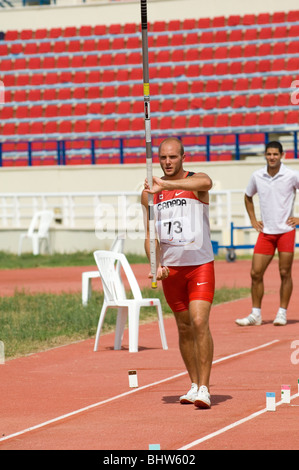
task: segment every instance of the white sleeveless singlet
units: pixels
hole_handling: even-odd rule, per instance
[[[161,264],[168,266],[191,266],[204,264],[214,260],[214,256],[210,237],[209,214],[209,205],[199,200],[192,191],[180,190],[173,190],[169,191],[162,191],[154,195],[154,210],[156,231],[159,239]]]

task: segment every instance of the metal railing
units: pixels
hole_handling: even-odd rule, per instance
[[[117,224],[119,229],[124,228],[120,226],[128,221],[139,220],[144,221],[140,201],[141,193],[136,191],[128,192],[79,192],[43,193],[0,193],[0,229],[26,227],[35,212],[39,210],[50,209],[54,210],[56,223],[64,227],[75,228],[94,227],[101,218],[107,226]],[[248,224],[248,218],[245,212],[243,198],[244,190],[216,190],[210,192],[210,221],[212,229],[229,230],[231,220]]]

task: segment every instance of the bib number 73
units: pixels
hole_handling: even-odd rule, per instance
[[[169,235],[173,232],[177,234],[182,232],[183,231],[181,222],[180,220],[177,220],[173,221],[168,221],[163,224],[166,229],[168,235]]]

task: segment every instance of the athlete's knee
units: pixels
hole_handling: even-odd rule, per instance
[[[291,278],[291,270],[290,268],[280,267],[279,270],[280,276],[282,280],[287,280]]]
[[[261,282],[263,281],[263,277],[264,273],[262,271],[258,271],[258,270],[252,268],[250,273],[252,281],[256,283]]]
[[[189,337],[192,333],[192,327],[189,315],[184,312],[180,313],[176,313],[175,316],[179,334],[181,338],[185,338]]]
[[[192,318],[192,325],[193,329],[197,335],[203,336],[207,334],[209,331],[209,322],[207,317],[206,316],[196,315]]]

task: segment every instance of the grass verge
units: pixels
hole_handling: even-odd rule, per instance
[[[25,253],[20,256],[12,253],[7,253],[0,250],[0,263],[1,269],[23,269],[27,268],[50,267],[86,266],[91,266],[96,264],[93,255],[93,253],[84,251],[67,254],[54,253],[50,255],[43,254],[41,255],[34,255],[31,253]],[[148,263],[146,256],[132,254],[128,254],[127,256],[129,263]]]
[[[90,301],[86,307],[81,306],[81,293],[56,295],[44,293],[28,295],[24,292],[16,292],[13,297],[0,297],[0,340],[4,343],[6,359],[10,359],[92,337],[95,335],[102,301],[102,293],[94,292]],[[214,305],[248,296],[250,291],[246,288],[236,289],[222,288],[215,291]],[[154,290],[150,289],[142,289],[143,297],[159,297],[161,301],[164,315],[172,315],[171,311],[164,298],[163,292],[159,289]],[[109,309],[106,316],[102,332],[106,333],[113,330],[115,325],[117,309]],[[156,310],[149,308],[141,308],[141,322],[151,321],[157,318]]]

